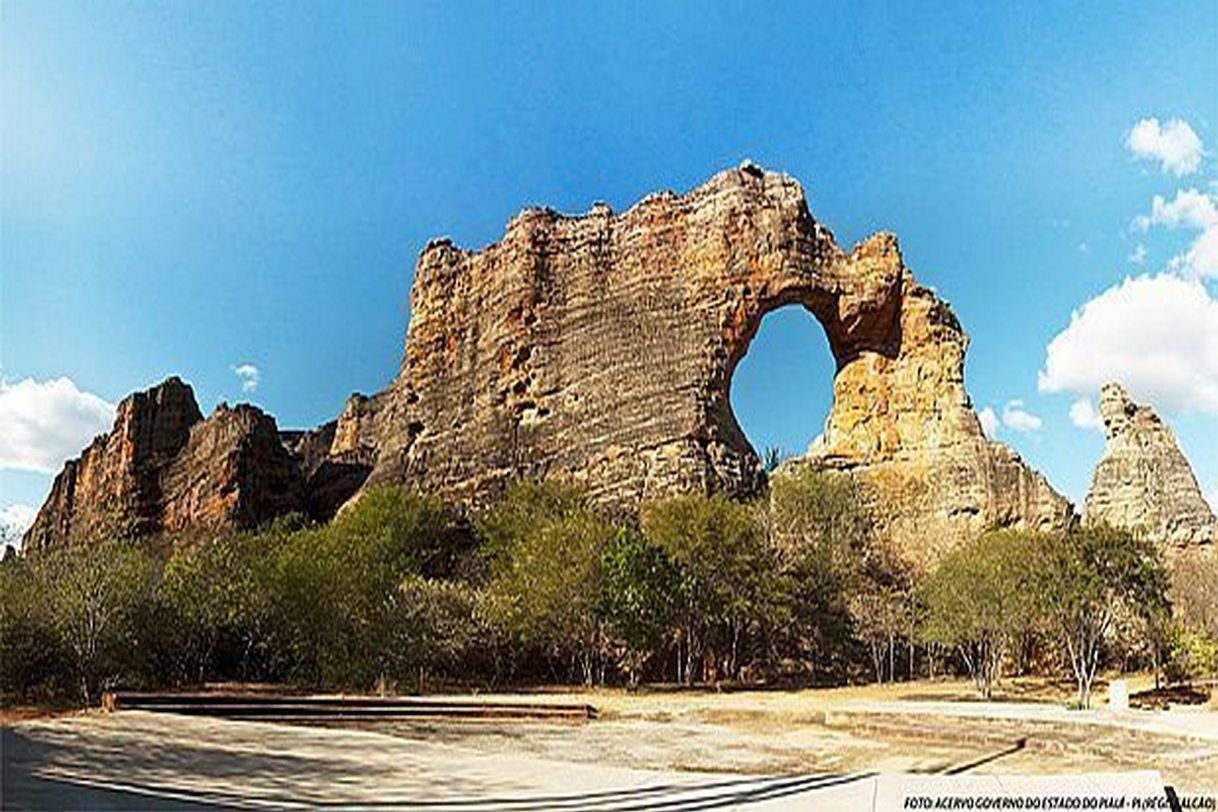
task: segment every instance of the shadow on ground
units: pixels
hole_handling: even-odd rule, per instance
[[[229,749],[211,743],[187,744],[172,737],[134,740],[95,724],[82,731],[70,727],[0,730],[0,750],[3,760],[2,805],[5,810],[66,809],[130,810],[277,809],[307,808],[416,809],[477,811],[552,810],[663,810],[686,812],[767,805],[798,797],[811,799],[816,793],[870,779],[872,774],[714,778],[706,775],[642,784],[636,779],[624,788],[568,792],[543,790],[507,768],[508,781],[488,772],[444,775],[391,768],[373,758],[353,760],[340,744],[334,759],[284,754],[282,741],[270,741],[265,749],[252,746],[253,736]]]

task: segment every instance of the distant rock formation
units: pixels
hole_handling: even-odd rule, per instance
[[[151,389],[133,394],[120,403],[112,430],[94,441],[77,459],[69,461],[54,481],[52,491],[25,537],[29,549],[109,534],[135,535],[229,528],[250,528],[292,511],[309,512],[326,517],[332,503],[346,500],[364,481],[347,481],[337,496],[311,490],[316,472],[331,463],[327,452],[315,450],[312,460],[289,452],[271,417],[251,405],[220,406],[204,420],[190,387],[174,376]]]
[[[1104,453],[1095,470],[1085,503],[1083,521],[1088,524],[1104,523],[1140,534],[1171,549],[1213,544],[1218,539],[1218,520],[1204,498],[1190,465],[1180,450],[1173,432],[1149,406],[1135,403],[1118,383],[1107,383],[1101,389],[1100,408],[1107,439]]]
[[[746,163],[683,195],[654,193],[618,216],[602,204],[575,218],[546,209],[528,209],[509,222],[504,239],[480,251],[461,250],[445,239],[430,243],[419,258],[411,296],[411,316],[400,373],[386,390],[371,398],[354,398],[337,421],[312,432],[285,434],[284,447],[305,480],[306,503],[332,512],[372,468],[366,484],[399,483],[468,505],[484,504],[514,478],[555,477],[585,486],[595,500],[629,511],[646,500],[689,491],[753,494],[765,483],[762,465],[737,423],[729,401],[731,377],[767,313],[789,304],[805,307],[824,325],[837,365],[833,406],[824,434],[803,463],[844,470],[859,479],[886,531],[916,560],[933,560],[943,550],[992,526],[1059,528],[1069,521],[1073,508],[1011,450],[986,440],[964,388],[963,369],[967,338],[948,305],[916,281],[902,260],[895,236],[880,233],[845,253],[810,213],[798,182]],[[192,509],[169,508],[148,488],[148,527],[187,523]],[[44,509],[41,526],[54,526],[81,498],[62,505],[64,484]],[[258,504],[294,504],[285,480]],[[200,473],[201,493],[211,494],[218,478]],[[235,506],[194,512],[209,521]],[[248,482],[239,501],[256,499]],[[213,463],[191,457],[203,472]]]

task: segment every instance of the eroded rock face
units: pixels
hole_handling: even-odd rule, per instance
[[[282,442],[297,460],[304,477],[309,513],[315,519],[324,520],[329,518],[361,488],[368,476],[376,457],[376,449],[372,419],[377,407],[377,399],[354,393],[348,400],[340,417],[312,431],[280,432]]]
[[[38,537],[54,537],[114,491],[142,509],[148,529],[224,520],[243,524],[303,502],[316,515],[328,515],[363,485],[396,482],[471,506],[487,503],[513,478],[555,477],[583,485],[597,501],[629,511],[647,500],[689,490],[751,495],[764,484],[762,466],[735,419],[729,401],[730,379],[767,312],[786,305],[804,306],[824,325],[837,365],[833,408],[823,434],[801,464],[834,467],[857,477],[883,528],[916,560],[933,560],[942,549],[992,526],[1058,527],[1068,522],[1072,507],[1009,449],[986,440],[964,389],[963,366],[967,338],[947,304],[914,280],[892,235],[878,234],[846,253],[810,214],[800,185],[792,179],[748,165],[722,173],[685,195],[652,194],[619,216],[600,204],[578,218],[533,208],[512,219],[502,240],[478,252],[459,249],[446,240],[430,243],[419,258],[411,296],[411,318],[400,372],[386,390],[370,398],[352,397],[339,419],[311,432],[283,433],[281,446],[303,482],[293,482],[261,418],[239,408],[208,419],[209,428],[169,429],[153,463],[132,466],[109,439],[66,468],[39,520]],[[150,482],[146,489],[79,484],[97,480],[76,472],[91,465]]]
[[[111,433],[97,437],[77,459],[68,461],[54,481],[50,494],[26,535],[25,547],[38,547],[74,536],[88,536],[119,524],[138,533],[151,532],[160,526],[163,494],[159,476],[189,440],[191,426],[203,419],[190,387],[174,376],[155,388],[130,395],[119,404]]]
[[[527,210],[510,222],[503,240],[479,252],[460,250],[446,241],[430,244],[420,259],[411,298],[412,315],[402,367],[375,419],[379,452],[370,481],[402,482],[469,503],[484,501],[512,477],[558,477],[584,484],[600,501],[629,508],[680,490],[752,494],[763,482],[761,465],[734,418],[728,399],[731,375],[767,312],[792,303],[808,308],[825,327],[838,368],[828,426],[806,462],[848,470],[866,483],[887,530],[918,559],[991,526],[1061,527],[1073,513],[1069,504],[1010,450],[985,439],[965,391],[962,372],[967,339],[947,304],[915,282],[892,235],[878,234],[846,254],[810,215],[801,187],[790,178],[748,166],[722,173],[685,196],[653,194],[620,216],[600,205],[584,216],[566,217],[549,210]]]
[[[250,528],[289,512],[309,510],[310,494],[302,460],[292,455],[281,440],[274,419],[252,405],[220,406],[205,420],[200,412],[190,387],[175,377],[146,391],[133,394],[120,403],[112,432],[96,439],[78,459],[67,462],[25,539],[28,548],[111,535],[140,535],[223,528]]]
[[[1213,544],[1218,538],[1218,521],[1202,494],[1190,465],[1180,450],[1173,432],[1149,406],[1135,403],[1118,383],[1107,383],[1101,389],[1100,408],[1107,439],[1104,453],[1095,470],[1084,508],[1084,523],[1104,523],[1139,534],[1173,549]]]

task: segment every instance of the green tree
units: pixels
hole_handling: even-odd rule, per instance
[[[826,661],[845,652],[852,632],[852,608],[860,602],[850,598],[865,593],[868,560],[872,557],[874,530],[870,517],[862,507],[857,485],[848,477],[807,467],[785,470],[771,479],[766,527],[779,565],[782,594],[790,622],[782,624],[797,657]]]
[[[1077,686],[1078,705],[1089,708],[1094,681],[1108,635],[1121,612],[1146,615],[1162,611],[1167,602],[1168,580],[1166,569],[1152,544],[1129,533],[1104,526],[1073,529],[1063,536],[1048,538],[1041,543],[1038,569],[1045,612],[1059,635]]]
[[[401,583],[409,576],[439,577],[451,573],[471,547],[470,537],[454,512],[434,498],[418,495],[401,488],[382,486],[369,489],[328,526],[289,531],[273,541],[273,558],[261,577],[270,600],[267,609],[269,646],[275,655],[274,670],[298,681],[327,686],[369,687],[416,676],[400,647]]]
[[[1021,634],[1036,621],[1038,609],[1037,579],[1035,571],[1036,541],[1033,537],[1013,531],[1000,531],[985,534],[948,554],[925,583],[920,597],[927,610],[923,631],[926,639],[955,649],[962,658],[982,697],[988,700],[1000,675],[1004,656]]]
[[[20,555],[7,555],[0,563],[0,698],[7,702],[13,699],[28,699],[55,693],[58,688],[66,664],[60,641],[51,623],[45,594],[37,582],[28,561]]]
[[[679,651],[678,681],[692,684],[698,664],[705,679],[712,669],[739,680],[743,663],[742,650],[749,629],[760,631],[773,607],[775,569],[772,552],[754,507],[721,496],[685,495],[646,505],[642,513],[643,529],[649,540],[664,550],[679,572],[675,595],[676,641]]]
[[[484,638],[476,617],[476,594],[467,584],[409,574],[402,581],[395,596],[395,611],[390,621],[390,648],[398,657],[391,672],[402,675],[413,669],[417,676],[416,687],[421,693],[427,689],[427,680],[443,673],[458,673],[473,657],[474,649]]]
[[[663,649],[667,632],[672,622],[674,607],[673,599],[679,580],[679,573],[663,549],[655,545],[634,528],[620,528],[614,539],[604,552],[605,614],[620,652],[620,666],[625,670],[630,686],[637,685],[646,663]]]
[[[1200,551],[1192,551],[1179,555],[1174,561],[1171,570],[1171,600],[1176,615],[1168,638],[1170,645],[1160,647],[1168,651],[1173,675],[1188,678],[1218,678],[1218,556]]]
[[[523,643],[541,648],[549,657],[569,657],[586,685],[604,679],[604,660],[607,644],[603,602],[604,584],[603,556],[615,535],[615,527],[587,505],[580,492],[554,483],[521,482],[512,484],[497,505],[479,519],[479,528],[487,542],[490,570],[487,592],[492,614],[501,625]]]
[[[140,547],[124,541],[104,541],[65,546],[39,552],[32,562],[38,586],[45,596],[50,621],[69,656],[73,675],[84,704],[92,704],[103,690],[114,685],[135,670],[137,654],[147,641],[148,629],[138,621],[151,601],[159,568],[158,563]]]

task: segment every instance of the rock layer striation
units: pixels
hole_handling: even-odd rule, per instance
[[[985,438],[964,388],[963,369],[967,338],[948,305],[914,280],[892,235],[879,233],[846,253],[810,214],[802,188],[791,178],[746,165],[723,173],[686,195],[654,194],[618,216],[602,205],[577,218],[542,209],[527,210],[510,222],[503,240],[477,253],[436,241],[422,253],[414,283],[404,361],[375,418],[378,453],[370,481],[404,482],[466,502],[481,502],[513,477],[558,477],[583,484],[601,501],[628,508],[682,490],[752,494],[763,482],[762,466],[731,411],[730,376],[768,312],[787,305],[804,306],[823,324],[837,364],[832,412],[805,463],[847,470],[862,481],[885,527],[915,558],[933,558],[940,549],[992,526],[1062,527],[1073,508],[1012,451]]]
[[[175,376],[148,390],[135,393],[119,403],[112,431],[99,437],[56,476],[50,495],[27,533],[25,543],[30,548],[93,538],[253,527],[290,512],[311,512],[324,519],[331,502],[345,500],[364,482],[347,482],[338,498],[332,497],[317,487],[317,472],[344,460],[330,458],[329,449],[313,450],[314,459],[293,450],[292,439],[307,445],[298,432],[282,438],[273,418],[251,405],[220,406],[205,420],[198,407],[192,389]],[[316,435],[325,436],[328,427],[306,434],[317,447]]]
[[[1218,538],[1218,520],[1203,496],[1192,469],[1179,447],[1173,432],[1149,406],[1135,403],[1123,387],[1116,383],[1108,383],[1101,388],[1100,409],[1107,439],[1104,453],[1095,470],[1084,508],[1084,522],[1090,524],[1104,523],[1142,535],[1172,550],[1213,544]]]

